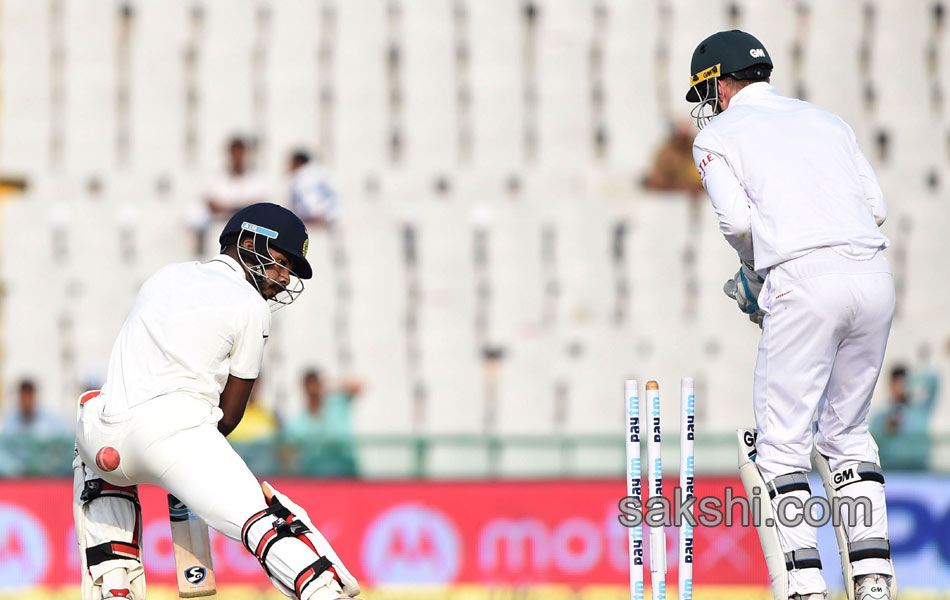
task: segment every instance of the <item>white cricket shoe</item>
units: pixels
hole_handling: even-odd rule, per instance
[[[890,591],[888,577],[881,574],[869,574],[861,576],[855,578],[855,600],[890,600]]]
[[[125,599],[132,600],[133,598],[131,591],[127,588],[122,588],[118,589],[113,589],[103,590],[102,600],[119,599]]]

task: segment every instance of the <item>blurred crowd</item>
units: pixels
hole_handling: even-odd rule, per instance
[[[362,381],[348,378],[330,381],[316,368],[303,372],[299,382],[304,404],[299,412],[282,414],[283,398],[262,399],[260,378],[250,398],[243,420],[228,439],[255,472],[328,477],[359,477],[356,442],[352,422],[352,409],[363,388]],[[869,417],[871,431],[879,447],[882,464],[888,470],[926,470],[930,468],[933,443],[928,429],[941,391],[940,373],[929,367],[911,368],[901,362],[890,367],[886,382],[887,402]],[[0,430],[0,476],[68,474],[74,428],[54,413],[43,408],[37,383],[26,377],[15,384],[15,404],[6,409]]]
[[[910,371],[906,365],[899,364],[891,368],[888,383],[888,404],[870,419],[871,432],[879,447],[882,467],[892,470],[924,470],[930,467],[932,444],[929,433],[929,426],[940,389],[940,379],[937,371],[927,368]]]
[[[206,256],[216,242],[216,233],[232,214],[244,207],[259,202],[274,202],[293,210],[306,224],[310,233],[332,226],[339,218],[338,198],[328,177],[320,163],[320,157],[302,148],[291,150],[287,161],[285,186],[275,195],[271,182],[255,166],[254,153],[255,141],[236,134],[227,143],[226,164],[221,173],[207,182],[201,198],[196,201],[186,218],[187,224],[194,233],[194,253],[196,257]],[[209,232],[214,240],[208,241]]]
[[[704,190],[702,182],[695,165],[692,152],[692,146],[697,130],[691,121],[681,120],[670,125],[668,136],[654,154],[651,166],[645,177],[643,184],[646,189],[663,192],[686,192],[695,200]]]
[[[360,395],[362,383],[351,379],[328,381],[320,371],[313,367],[302,374],[299,385],[304,408],[297,414],[282,413],[285,398],[261,398],[263,387],[258,380],[241,424],[228,438],[255,472],[348,477],[360,475],[351,416],[353,401]],[[255,141],[236,134],[226,142],[222,172],[208,181],[186,218],[194,237],[194,258],[203,260],[217,252],[217,231],[235,211],[255,202],[272,201],[290,208],[306,223],[312,236],[319,235],[340,221],[340,202],[318,154],[299,148],[288,153],[284,183],[277,187],[255,167]],[[879,446],[882,464],[887,470],[923,470],[931,467],[932,442],[928,430],[941,388],[939,372],[929,367],[894,363],[889,368],[886,405],[870,415],[870,428]],[[73,440],[73,426],[43,406],[41,385],[29,376],[16,382],[5,396],[15,400],[2,407],[0,431],[0,476],[68,474]],[[690,121],[671,122],[668,136],[657,149],[642,183],[647,190],[689,195],[695,201],[702,197],[703,188],[692,159],[692,142],[697,132]],[[101,380],[83,382],[86,387],[99,387]],[[46,403],[54,401],[47,392]]]

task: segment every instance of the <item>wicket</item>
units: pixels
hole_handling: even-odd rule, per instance
[[[640,407],[638,383],[634,380],[625,380],[625,399],[627,407],[628,429],[626,440],[627,488],[627,495],[637,498],[641,498],[641,484],[642,480],[640,450]],[[629,562],[631,600],[644,600],[643,546],[642,524],[638,524],[628,530]]]
[[[684,501],[694,495],[694,471],[695,399],[693,379],[685,376],[681,381],[680,412],[680,483]],[[641,498],[642,470],[640,448],[640,408],[639,387],[636,380],[626,380],[624,386],[625,405],[627,413],[626,458],[627,495]],[[649,408],[650,419],[647,439],[648,489],[649,498],[662,496],[662,465],[659,385],[652,380],[646,383],[646,403]],[[666,600],[666,548],[665,527],[650,527],[650,561],[652,600]],[[693,594],[692,566],[694,545],[693,528],[684,521],[679,531],[678,596],[680,600],[692,600]],[[628,529],[628,535],[631,600],[644,600],[643,527],[639,524]]]
[[[685,376],[681,381],[680,440],[680,486],[683,491],[683,500],[685,501],[694,496],[694,478],[695,458],[694,453],[695,397],[693,379]],[[692,570],[694,544],[693,527],[689,522],[684,520],[680,528],[678,587],[678,595],[680,600],[693,600],[693,583]]]

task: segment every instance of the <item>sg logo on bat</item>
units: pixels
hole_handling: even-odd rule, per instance
[[[207,573],[205,568],[200,566],[192,566],[185,569],[184,573],[186,578],[189,583],[196,585],[205,579]]]

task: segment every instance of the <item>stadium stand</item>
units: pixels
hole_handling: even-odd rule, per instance
[[[704,198],[644,192],[639,183],[672,118],[688,114],[682,97],[692,45],[715,28],[753,28],[775,57],[775,86],[828,107],[847,119],[877,169],[890,202],[891,257],[901,292],[888,358],[912,358],[926,345],[935,364],[948,374],[947,278],[938,271],[946,253],[948,105],[940,89],[950,74],[945,35],[930,1],[769,4],[748,1],[714,4],[702,19],[680,18],[695,8],[686,1],[638,3],[458,0],[431,7],[417,2],[229,2],[218,0],[81,4],[53,1],[4,3],[0,139],[0,170],[27,178],[28,192],[2,202],[2,382],[35,375],[52,410],[71,419],[80,382],[105,367],[111,343],[140,283],[163,263],[191,259],[185,214],[221,164],[223,143],[237,131],[257,139],[258,161],[280,199],[287,152],[300,144],[320,151],[340,193],[343,217],[335,233],[316,232],[310,247],[315,276],[299,303],[276,316],[267,365],[267,398],[282,416],[297,413],[301,401],[291,390],[308,364],[366,380],[366,390],[354,407],[356,430],[363,435],[615,435],[620,412],[616,391],[621,378],[635,375],[673,382],[688,371],[716,405],[699,413],[703,430],[723,434],[750,420],[751,375],[757,334],[720,290],[737,265]],[[558,469],[528,444],[493,453],[483,447],[442,447],[430,457],[431,474]],[[382,444],[361,450],[370,475],[413,459]],[[592,445],[571,456],[580,466],[603,463],[604,452]],[[940,403],[933,430],[950,433],[950,403]],[[890,160],[878,153],[880,131],[889,133]]]

